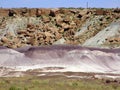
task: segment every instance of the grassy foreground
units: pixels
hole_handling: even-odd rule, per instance
[[[102,80],[98,80],[86,79],[73,79],[62,77],[46,77],[48,78],[42,77],[43,78],[39,77],[19,77],[17,78],[0,78],[0,90],[120,90],[120,84],[118,83],[106,83]]]

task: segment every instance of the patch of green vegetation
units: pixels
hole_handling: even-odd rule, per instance
[[[12,86],[8,89],[11,90],[21,90],[21,88],[20,87]]]
[[[0,78],[0,90],[120,90],[120,85],[115,83],[110,83],[108,84],[104,82],[101,80],[85,79],[73,79],[61,77],[57,78],[59,77],[51,77],[47,78],[43,77],[21,77],[17,78],[13,77],[15,78]]]

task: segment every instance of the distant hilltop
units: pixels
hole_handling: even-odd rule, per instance
[[[51,13],[58,13],[59,11],[59,13],[64,11],[65,12],[70,12],[68,11],[72,12],[76,12],[81,10],[81,11],[85,8],[14,8],[8,9],[4,8],[0,8],[0,16],[12,16],[16,15],[21,16],[39,16],[43,14],[45,15],[49,15]],[[87,10],[90,11],[88,10],[92,11],[92,13],[99,15],[105,15],[106,14],[107,16],[107,13],[115,12],[118,13],[120,12],[120,9],[119,8],[109,9],[105,9],[101,8],[103,9],[97,8],[92,8]]]

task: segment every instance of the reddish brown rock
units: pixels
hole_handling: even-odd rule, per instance
[[[62,15],[57,15],[55,18],[56,22],[61,21],[63,21]]]
[[[54,35],[50,34],[52,33],[46,32],[44,33],[46,37],[52,37]]]
[[[56,13],[52,10],[50,10],[50,12],[49,16],[55,17],[56,15]]]
[[[42,16],[42,20],[45,24],[46,23],[50,22],[50,18],[46,16]]]
[[[36,16],[47,15],[51,14],[50,13],[50,9],[37,9],[36,12]]]
[[[82,17],[82,15],[80,14],[78,14],[77,18],[81,19]]]
[[[49,27],[48,30],[49,31],[54,34],[55,33],[59,31],[59,29],[55,27]]]
[[[35,29],[32,29],[28,28],[27,31],[30,32],[35,32]]]
[[[87,9],[82,9],[84,10],[80,10],[79,15],[83,16],[88,14],[89,12],[89,10]]]
[[[113,20],[110,19],[119,19],[120,15],[119,15],[118,11],[112,10],[114,11],[109,10],[110,14],[106,13],[109,11],[105,9],[104,10],[100,9],[92,9],[94,10],[88,9],[63,9],[65,8],[57,9],[37,9],[33,8],[33,9],[22,8],[20,9],[10,9],[10,16],[14,16],[15,15],[17,17],[10,17],[10,20],[14,19],[19,20],[24,19],[20,17],[22,17],[26,18],[26,20],[28,19],[27,27],[24,27],[24,29],[19,29],[13,34],[5,34],[5,35],[0,41],[1,42],[0,45],[7,46],[12,48],[19,47],[27,45],[33,45],[37,46],[42,45],[50,45],[54,42],[62,38],[63,38],[68,41],[65,43],[72,44],[79,44],[84,43],[84,41],[95,35],[101,30],[105,27]],[[92,27],[88,27],[86,32],[82,33],[85,35],[78,36],[76,39],[74,36],[77,31],[80,30],[81,26],[84,26],[85,22],[94,18],[98,18],[94,15],[106,15],[102,17],[104,17],[104,20],[103,18],[99,20],[102,23],[93,23]],[[1,17],[0,23],[2,23],[0,26],[4,26],[3,29],[5,28],[7,23],[6,22],[9,17],[5,18],[7,17]],[[113,43],[120,42],[120,40],[117,38],[113,38],[115,39],[109,39],[108,42]],[[1,10],[4,13],[2,14],[0,12],[0,15],[3,15],[8,11],[7,16],[9,12],[9,9],[5,9]],[[16,22],[18,24],[20,23],[18,21],[18,23]],[[20,26],[22,26],[21,25],[17,25]],[[7,41],[8,38],[8,43]],[[6,16],[6,14],[4,15]],[[30,19],[30,23],[29,21]],[[4,33],[3,31],[2,33]],[[37,16],[39,17],[36,17]]]
[[[27,24],[27,28],[32,29],[35,27],[33,24]]]
[[[1,41],[4,43],[8,43],[9,41],[9,39],[5,37],[1,38]]]
[[[55,8],[53,9],[51,9],[50,12],[49,16],[55,17],[58,13],[59,15],[59,10],[61,9]]]
[[[65,29],[59,29],[59,31],[58,32],[63,34],[64,30]]]
[[[3,17],[8,16],[9,10],[7,9],[2,9],[1,7],[0,12],[0,16],[5,16]]]
[[[60,33],[55,33],[55,37],[57,41],[58,40],[63,37],[62,36]]]
[[[35,35],[29,39],[30,40],[26,42],[29,43],[34,46],[38,46],[39,44],[40,43],[36,40],[38,39]]]
[[[35,34],[31,32],[30,34],[30,32],[26,32],[24,36],[27,37],[33,37],[34,35]]]
[[[8,15],[11,16],[15,16],[17,13],[13,10],[10,9]]]
[[[49,43],[51,40],[52,39],[48,36],[44,39],[46,40],[44,41]]]
[[[61,9],[58,11],[62,14],[69,14],[70,12],[70,10],[68,9]]]
[[[71,20],[72,20],[71,16],[66,16],[63,20],[64,23],[70,24]]]
[[[69,29],[69,25],[65,23],[60,23],[60,26],[64,29]]]
[[[19,30],[18,29],[17,34],[26,34],[28,32],[25,30]]]
[[[21,10],[20,11],[22,16],[29,16],[29,13],[27,8],[21,8]]]
[[[106,15],[107,13],[108,12],[100,9],[99,9],[95,11],[95,15]]]
[[[37,10],[38,9],[33,8],[28,10],[29,12],[29,16],[36,16]]]

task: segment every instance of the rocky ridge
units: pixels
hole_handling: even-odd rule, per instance
[[[119,25],[120,15],[120,9],[76,9],[72,8],[72,9],[65,8],[43,9],[34,8],[32,9],[22,8],[20,9],[0,9],[0,46],[5,46],[11,48],[17,48],[27,46],[39,46],[44,45],[63,44],[79,45],[90,46],[101,46],[113,47],[119,47],[120,40],[119,37],[119,29],[120,23]],[[103,37],[103,39],[102,43],[94,44],[96,40],[96,38],[92,39],[94,40],[89,40],[97,35],[101,32],[106,28],[110,26],[113,22],[117,22],[119,26],[114,30],[110,28],[109,30],[113,33],[116,33],[113,35],[108,35],[107,37]],[[112,42],[117,42],[117,46],[116,45],[116,43],[112,45]],[[87,42],[88,41],[93,43],[92,44],[88,44]],[[117,33],[115,32],[118,31]]]

